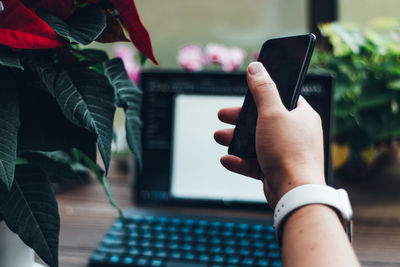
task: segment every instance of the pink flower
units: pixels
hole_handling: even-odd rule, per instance
[[[230,72],[238,70],[242,65],[246,57],[246,52],[242,49],[237,47],[233,47],[226,50],[226,57],[224,57],[221,66],[222,64],[222,69],[226,72]]]
[[[196,44],[189,44],[180,48],[177,55],[177,61],[180,66],[189,71],[198,71],[202,70],[207,63],[207,62],[202,50],[202,47]]]
[[[207,64],[212,63],[219,65],[221,65],[223,71],[228,72],[236,71],[240,68],[244,61],[246,57],[246,53],[243,49],[236,47],[232,47],[230,48],[223,45],[211,43],[205,46],[205,52],[203,53],[201,46],[196,44],[191,44],[183,46],[178,52],[177,59],[178,63],[184,68],[190,71],[198,71],[204,68]]]
[[[205,48],[205,53],[207,61],[210,62],[220,65],[222,65],[223,61],[226,61],[226,57],[228,56],[228,48],[225,46],[217,44],[211,43],[209,44],[207,44]]]
[[[133,82],[137,84],[139,81],[141,70],[141,69],[140,65],[136,62],[135,57],[135,51],[132,47],[131,45],[122,44],[118,44],[113,47],[114,53],[115,56],[121,58],[123,62],[128,75]]]

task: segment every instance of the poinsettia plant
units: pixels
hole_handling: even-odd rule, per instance
[[[85,49],[79,45],[87,45],[94,41],[105,43],[120,41],[131,41],[141,53],[143,59],[148,58],[156,64],[148,32],[141,22],[133,0],[1,0],[0,5],[0,76],[2,81],[0,91],[0,218],[29,246],[50,266],[58,266],[58,243],[60,222],[57,204],[50,182],[50,178],[57,177],[64,179],[79,179],[78,171],[84,168],[91,170],[102,185],[112,205],[116,206],[111,194],[107,177],[113,133],[113,120],[116,107],[124,108],[126,115],[127,141],[137,160],[139,168],[141,164],[141,124],[140,115],[142,92],[129,78],[120,59],[110,59],[103,50]],[[105,168],[95,164],[96,144]]]

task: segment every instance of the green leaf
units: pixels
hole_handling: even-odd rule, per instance
[[[142,121],[140,117],[142,104],[143,92],[132,82],[127,74],[122,61],[120,58],[114,58],[104,63],[105,69],[105,74],[117,92],[117,106],[124,108],[126,115],[126,133],[128,145],[137,158],[140,168],[142,165],[142,145],[141,141]]]
[[[138,53],[139,61],[141,66],[143,66],[147,60],[148,58],[139,51],[137,51]]]
[[[36,11],[37,15],[41,18],[59,35],[70,41],[73,41],[70,35],[70,31],[69,27],[67,23],[50,12],[46,9],[38,8]]]
[[[14,178],[14,170],[16,157],[18,129],[20,125],[19,116],[19,103],[17,95],[17,89],[13,77],[7,77],[9,73],[7,72],[1,72],[0,77],[2,81],[2,87],[0,90],[0,183],[4,183],[9,190],[11,188]]]
[[[388,84],[388,88],[394,90],[400,90],[400,79],[395,79],[397,80],[389,81]]]
[[[95,40],[102,33],[106,26],[106,15],[104,11],[97,5],[87,5],[86,7],[80,8],[75,11],[68,19],[67,21],[70,27],[70,31],[71,37],[79,43],[84,44],[88,44]]]
[[[105,165],[106,170],[108,170],[111,152],[112,132],[113,122],[115,110],[115,98],[114,91],[112,87],[105,76],[91,70],[85,70],[75,71],[68,74],[64,72],[57,79],[55,87],[55,96],[59,104],[67,119],[76,125],[96,134],[99,150]]]
[[[357,54],[360,52],[360,47],[363,43],[364,42],[363,38],[359,32],[355,31],[351,32],[352,31],[347,31],[343,26],[338,23],[332,23],[332,28],[335,33],[349,46],[352,51],[352,53]]]
[[[78,59],[83,60],[91,60],[95,59],[99,61],[104,61],[109,60],[109,58],[106,52],[102,50],[94,49],[84,49],[80,50],[78,51],[80,52],[76,52],[76,49],[74,55],[78,57]]]
[[[58,267],[58,242],[60,227],[60,221],[57,204],[55,197],[50,184],[44,173],[39,169],[31,165],[17,165],[15,179],[10,192],[0,192],[0,195],[6,194],[0,206],[0,212],[9,229],[18,234],[23,241],[29,246],[49,265],[53,267]]]
[[[102,186],[108,198],[111,205],[116,208],[121,218],[125,218],[122,211],[116,202],[111,192],[109,181],[109,180],[102,168],[97,164],[93,161],[86,155],[79,150],[73,147],[72,152],[74,156],[77,161],[83,161],[93,173],[98,181]]]
[[[20,119],[21,125],[18,134],[18,149],[24,150],[54,151],[59,150],[68,151],[75,146],[93,158],[96,156],[96,135],[83,128],[77,126],[72,123],[66,118],[56,100],[45,90],[40,90],[31,87],[32,80],[22,78],[18,79],[23,82],[18,85],[19,93]]]
[[[102,33],[106,26],[106,15],[102,9],[96,5],[88,5],[82,8],[78,8],[65,22],[51,13],[43,9],[38,10],[38,15],[59,35],[65,38],[71,42],[75,42],[86,45],[89,44],[96,39]]]
[[[337,81],[334,89],[334,99],[336,102],[341,100],[345,96],[347,91],[349,91],[349,87],[350,87],[347,83],[343,83],[339,81]]]
[[[68,179],[82,181],[82,178],[75,172],[76,164],[79,164],[71,159],[65,152],[61,151],[46,152],[42,151],[26,151],[19,154],[19,156],[28,160],[28,162],[39,167],[43,171],[44,171],[49,178],[53,178]]]
[[[17,68],[21,70],[24,70],[23,66],[22,66],[19,58],[15,52],[11,51],[11,49],[1,47],[0,50],[0,65],[2,65],[8,67]]]
[[[358,110],[378,107],[387,104],[389,104],[391,101],[395,96],[394,92],[393,91],[371,90],[364,90],[360,97],[355,104],[355,108]]]
[[[361,111],[359,115],[359,121],[360,125],[365,131],[372,141],[378,142],[389,138],[398,137],[400,132],[400,118],[397,114],[393,114],[390,105],[387,105],[378,109],[373,109]]]
[[[29,163],[28,160],[27,160],[23,158],[17,157],[15,162],[15,166],[16,165],[28,164]]]
[[[25,67],[33,72],[40,80],[48,90],[53,97],[54,95],[54,85],[56,77],[56,72],[55,67],[53,61],[53,54],[48,51],[30,51],[30,54],[23,57],[23,63]]]
[[[109,58],[107,54],[107,53],[102,50],[92,49],[87,49],[79,50],[75,49],[74,51],[74,55],[81,61],[79,62],[90,62],[90,69],[94,70],[100,74],[104,74],[103,66],[103,62],[108,60]],[[73,68],[74,66],[75,65],[70,66]]]

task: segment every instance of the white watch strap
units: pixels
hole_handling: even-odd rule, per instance
[[[278,241],[280,241],[281,224],[288,215],[295,210],[303,206],[311,204],[322,204],[330,206],[336,209],[340,214],[345,222],[344,227],[348,234],[351,242],[351,225],[352,211],[349,199],[346,191],[342,189],[336,189],[325,185],[313,184],[307,184],[296,187],[284,194],[277,204],[274,211],[274,226]]]

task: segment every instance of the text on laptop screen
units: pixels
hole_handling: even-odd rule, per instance
[[[266,202],[263,192],[262,185],[260,181],[231,172],[224,168],[220,162],[220,157],[227,154],[227,148],[217,144],[213,138],[214,131],[218,129],[229,128],[234,127],[220,122],[217,117],[218,110],[223,107],[237,106],[241,106],[243,102],[243,96],[201,95],[189,95],[181,94],[175,96],[174,101],[173,132],[171,183],[171,193],[173,197],[211,200],[236,201]]]

